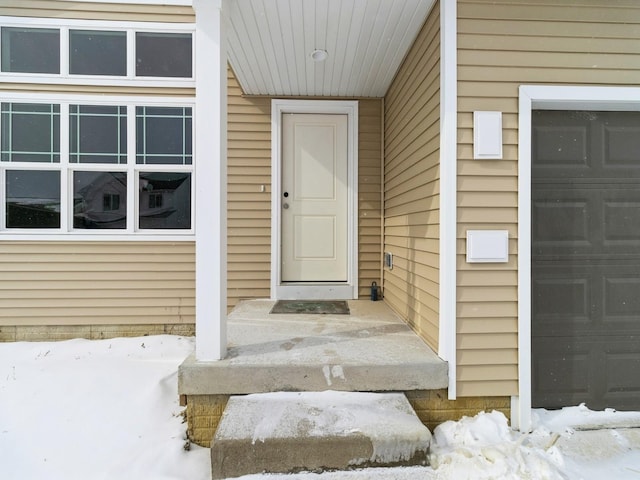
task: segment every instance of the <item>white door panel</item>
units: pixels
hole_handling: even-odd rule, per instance
[[[348,194],[347,129],[347,115],[311,114],[284,114],[282,120],[282,230],[281,273],[283,282],[346,282],[348,277]]]

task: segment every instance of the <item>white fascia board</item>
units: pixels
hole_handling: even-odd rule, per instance
[[[64,0],[71,3],[96,3],[119,4],[139,4],[150,5],[173,6],[192,6],[194,0]]]
[[[439,267],[440,271],[439,300],[439,356],[449,363],[449,378],[448,397],[452,400],[456,399],[457,392],[456,337],[457,328],[456,309],[456,276],[457,184],[457,15],[456,0],[442,0],[440,16],[441,20],[441,39],[440,112],[440,181],[441,185],[440,208],[440,252]]]

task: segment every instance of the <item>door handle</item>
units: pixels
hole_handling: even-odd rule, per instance
[[[289,208],[289,204],[288,203],[284,203],[283,205],[283,209],[287,209]]]

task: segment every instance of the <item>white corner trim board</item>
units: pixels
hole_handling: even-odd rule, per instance
[[[529,85],[522,85],[519,90],[518,175],[518,297],[518,347],[519,395],[512,399],[512,424],[522,431],[530,431],[532,426],[531,421],[532,395],[531,372],[532,361],[531,354],[531,175],[531,118],[533,109],[544,110],[592,110],[615,111],[640,111],[640,88],[632,87],[557,86]]]
[[[440,176],[441,190],[440,213],[440,268],[439,306],[440,314],[438,355],[449,363],[449,373],[448,399],[455,400],[457,395],[456,334],[457,330],[456,311],[456,273],[457,197],[457,39],[457,14],[456,1],[446,0],[440,3],[441,38],[440,115]]]

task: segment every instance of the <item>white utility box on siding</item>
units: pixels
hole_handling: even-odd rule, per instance
[[[508,262],[509,251],[508,240],[508,230],[467,230],[467,242],[466,259],[467,263],[504,263]]]
[[[503,159],[502,136],[502,112],[496,111],[474,111],[474,143],[473,147],[474,155],[474,159]]]

